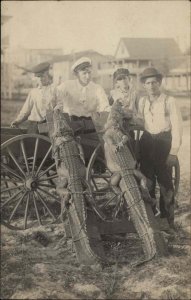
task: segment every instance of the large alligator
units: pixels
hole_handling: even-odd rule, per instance
[[[167,255],[167,248],[163,237],[157,228],[151,208],[150,203],[144,203],[136,178],[137,176],[141,175],[137,169],[136,171],[136,162],[128,146],[130,138],[127,133],[123,131],[123,120],[125,117],[125,112],[120,102],[118,101],[113,104],[106,123],[105,126],[105,132],[103,136],[106,162],[108,167],[113,174],[111,182],[116,188],[122,191],[125,200],[129,215],[139,236],[142,241],[145,257],[144,261],[148,261],[157,255]]]
[[[84,193],[86,188],[84,184],[84,180],[86,171],[80,147],[76,140],[72,129],[68,121],[67,115],[63,113],[58,109],[54,111],[47,111],[47,123],[49,130],[49,134],[53,147],[53,154],[57,167],[57,171],[59,178],[59,183],[57,187],[63,203],[63,207],[66,208],[68,218],[72,237],[77,255],[78,261],[83,264],[90,265],[104,262],[105,260],[104,254],[100,239],[94,236],[92,237],[87,227],[87,198]]]

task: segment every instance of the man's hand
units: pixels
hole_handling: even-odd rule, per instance
[[[177,156],[175,155],[169,154],[167,158],[166,163],[168,167],[172,167],[172,166],[176,165],[177,161]]]
[[[12,128],[18,128],[19,123],[17,121],[13,121],[10,126]]]

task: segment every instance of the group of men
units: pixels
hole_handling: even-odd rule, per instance
[[[140,80],[146,92],[147,95],[139,98],[135,88],[131,86],[131,77],[128,69],[122,68],[117,69],[113,75],[113,87],[108,98],[102,86],[91,81],[92,63],[90,59],[82,57],[73,64],[71,70],[77,79],[65,81],[55,88],[53,83],[53,79],[49,71],[50,67],[50,63],[42,63],[31,70],[35,75],[40,78],[41,84],[38,88],[32,89],[17,118],[12,122],[11,127],[16,127],[27,119],[31,122],[30,127],[34,131],[37,127],[37,123],[44,122],[47,109],[53,109],[58,106],[62,108],[63,112],[68,113],[71,117],[79,119],[91,119],[94,114],[98,114],[105,111],[109,112],[112,104],[117,100],[120,100],[124,108],[128,108],[129,118],[135,116],[142,121],[144,128],[144,132],[140,140],[140,170],[148,179],[150,183],[149,189],[151,197],[155,198],[155,193],[156,179],[160,187],[161,194],[160,199],[160,204],[161,218],[167,218],[170,227],[174,229],[174,213],[171,212],[174,205],[174,194],[172,180],[172,175],[169,168],[176,163],[178,150],[181,144],[182,131],[181,122],[181,117],[174,98],[161,92],[162,74],[155,68],[146,68],[140,76]]]

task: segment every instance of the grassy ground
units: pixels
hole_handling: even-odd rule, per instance
[[[190,207],[190,122],[185,120],[184,125],[183,143],[180,150],[179,157],[181,168],[181,179],[178,197],[179,208],[176,209],[175,218],[177,234],[174,240],[168,240],[168,246],[170,255],[166,258],[156,259],[140,267],[132,267],[131,262],[140,255],[140,244],[138,239],[134,236],[130,236],[126,242],[109,243],[105,242],[104,247],[108,256],[112,254],[115,258],[115,264],[102,270],[88,267],[80,267],[76,260],[75,253],[70,240],[67,243],[63,237],[63,228],[62,224],[52,225],[30,229],[23,231],[12,231],[2,226],[1,245],[2,252],[1,257],[1,273],[2,277],[1,294],[1,299],[128,299],[159,299],[176,300],[191,299],[190,281],[191,283],[190,260],[190,218],[191,214]],[[2,124],[8,124],[8,115],[10,120],[15,116],[13,112],[13,106],[9,101],[10,107],[7,103],[2,105],[4,118]],[[43,235],[46,241],[46,245],[37,237]],[[119,261],[124,258],[128,258],[127,262],[121,264]],[[19,111],[19,104],[14,106],[14,112]]]

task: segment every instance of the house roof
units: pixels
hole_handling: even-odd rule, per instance
[[[130,56],[129,58],[136,59],[155,59],[167,57],[169,58],[172,57],[177,57],[182,55],[182,54],[177,44],[174,39],[170,38],[121,38],[116,51],[115,56],[116,56],[120,43],[123,42]]]
[[[65,61],[73,61],[79,59],[79,58],[84,56],[91,57],[94,55],[100,56],[103,60],[105,58],[106,60],[111,59],[111,56],[107,55],[103,55],[96,51],[92,50],[84,50],[86,51],[75,52],[77,53],[72,53],[64,55],[54,55],[51,61],[51,63],[53,63]]]

